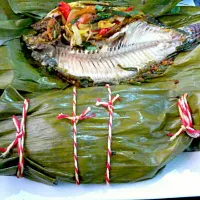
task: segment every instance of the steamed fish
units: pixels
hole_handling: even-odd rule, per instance
[[[86,86],[91,85],[101,85],[107,83],[114,84],[118,84],[126,82],[131,82],[142,70],[151,66],[155,66],[159,67],[163,61],[182,47],[193,44],[200,36],[200,24],[196,24],[177,30],[168,28],[156,22],[142,13],[134,10],[134,7],[113,7],[106,3],[99,2],[95,4],[76,2],[70,3],[60,2],[57,8],[53,10],[42,20],[32,26],[36,31],[36,35],[27,36],[23,38],[27,46],[32,52],[32,57],[44,66],[50,67],[64,77],[69,83],[78,84]]]

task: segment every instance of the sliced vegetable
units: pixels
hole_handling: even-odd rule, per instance
[[[83,42],[83,44],[82,44],[84,49],[89,51],[93,51],[97,50],[97,47],[95,46],[90,42]]]
[[[80,35],[82,35],[86,37],[89,35],[89,31],[91,31],[89,29],[85,29],[83,30],[79,30]]]
[[[113,15],[114,14],[110,13],[101,12],[97,14],[97,17],[92,20],[91,23],[95,23],[100,21],[101,20],[108,19],[112,17]]]
[[[103,35],[102,36],[107,33],[110,29],[111,28],[103,28],[99,31],[99,35]]]
[[[129,12],[133,10],[134,6],[131,6],[124,11]]]
[[[109,21],[102,20],[98,22],[98,27],[101,29],[106,28],[110,28],[114,26],[115,24],[116,23],[112,23]]]
[[[68,4],[64,2],[58,3],[58,7],[49,13],[48,15],[51,15],[51,17],[56,19],[60,25],[62,30],[63,30],[61,35],[61,30],[59,31],[54,28],[49,28],[46,34],[42,39],[45,41],[50,39],[51,40],[55,39],[62,35],[65,40],[70,41],[70,45],[73,46],[79,45],[82,46],[84,41],[98,41],[102,39],[102,37],[106,38],[106,37],[110,36],[122,27],[131,21],[126,18],[140,18],[139,12],[134,10],[134,6],[127,7],[123,6],[117,7],[113,7],[106,3],[99,3],[90,1],[86,2],[81,1],[77,2],[73,2]],[[54,15],[60,17],[55,18]],[[140,16],[143,16],[142,12]],[[136,17],[133,15],[138,15]],[[94,46],[94,44],[89,46]]]
[[[70,38],[65,35],[67,34],[63,34],[63,38],[67,41],[69,42],[70,40]]]
[[[64,16],[65,20],[67,20],[71,9],[71,7],[69,6],[70,5],[65,2],[59,2],[58,5],[58,9],[62,14]]]
[[[79,30],[90,29],[91,29],[91,24],[85,24],[79,23],[78,26]]]
[[[79,17],[76,18],[71,21],[71,24],[74,24],[78,22],[79,18]]]
[[[120,21],[116,20],[113,22],[118,25],[121,23]]]
[[[121,22],[126,18],[124,17],[117,17],[116,20],[120,22]]]
[[[57,38],[57,37],[60,33],[60,26],[58,22],[53,18],[50,18],[47,24],[47,28],[46,26],[47,30],[44,32],[43,32],[41,36],[43,36],[43,39],[45,39],[47,35],[48,38],[47,41],[49,41],[50,39],[50,41],[56,38]]]
[[[131,16],[131,14],[126,12],[114,10],[112,10],[112,14],[115,15],[123,17],[130,18]]]
[[[141,12],[135,10],[134,11],[130,11],[129,13],[131,16],[136,15],[137,15]],[[141,14],[143,14],[142,12]]]
[[[86,13],[82,15],[78,20],[78,24],[81,23],[81,24],[85,24],[90,23],[93,18],[93,15],[90,13]]]
[[[76,13],[80,10],[74,9],[73,8],[70,12],[68,17],[66,23],[69,23],[70,20],[70,24],[74,19],[78,18],[77,17]]]
[[[55,29],[53,32],[53,37],[54,39],[57,38],[57,31]]]
[[[66,34],[67,35],[68,35],[72,36],[73,34],[73,33],[68,26],[69,25],[65,25],[64,27]]]
[[[72,30],[74,34],[74,37],[75,45],[81,45],[82,43],[82,39],[79,31],[76,25],[74,25],[76,24],[72,25]]]
[[[54,9],[47,14],[45,18],[52,17],[50,18],[55,17],[56,17],[60,15],[61,15],[61,13],[58,9],[58,7]]]
[[[96,11],[95,6],[86,6],[86,7],[80,10],[74,10],[72,14],[70,12],[70,14],[67,20],[67,23],[69,23],[74,19],[86,13],[94,13],[95,15]]]
[[[93,51],[97,50],[97,47],[96,46],[89,46],[85,49],[89,51]]]

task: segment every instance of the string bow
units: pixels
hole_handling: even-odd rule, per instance
[[[174,134],[169,133],[168,135],[171,136],[170,141],[172,141],[179,135],[185,132],[191,137],[193,138],[197,138],[200,137],[200,131],[193,128],[193,123],[192,119],[191,110],[187,102],[187,94],[185,94],[181,96],[181,97],[178,101],[178,107],[180,115],[181,122],[182,124],[180,129]]]
[[[20,178],[23,176],[24,166],[24,159],[23,155],[24,151],[24,145],[25,127],[25,121],[27,116],[27,112],[29,104],[29,100],[27,99],[25,99],[24,102],[22,116],[21,123],[15,115],[14,114],[12,118],[14,123],[14,124],[16,128],[16,136],[13,142],[6,148],[0,148],[1,151],[3,152],[1,156],[0,157],[2,158],[6,158],[10,152],[10,150],[14,148],[17,145],[18,154],[19,158],[18,169],[17,173],[17,177]]]

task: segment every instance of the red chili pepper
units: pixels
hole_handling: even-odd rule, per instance
[[[128,12],[132,11],[134,7],[135,6],[132,6],[128,8],[124,11]]]
[[[120,21],[116,20],[113,22],[118,25],[121,23]]]
[[[92,30],[90,31],[96,33],[99,32],[99,29],[95,29],[97,30]]]
[[[71,7],[69,6],[70,5],[65,2],[59,2],[58,5],[58,9],[62,14],[64,17],[66,21],[68,17],[71,10]]]
[[[101,30],[100,28],[99,35],[103,35],[107,33],[110,29],[111,28],[102,28]]]

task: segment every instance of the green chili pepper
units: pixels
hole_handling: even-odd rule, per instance
[[[53,37],[54,39],[57,38],[57,31],[55,29],[53,32]]]

